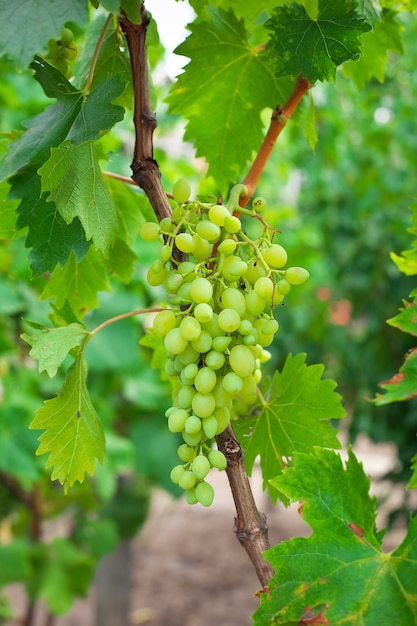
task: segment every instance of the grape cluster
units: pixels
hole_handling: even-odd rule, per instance
[[[287,262],[287,253],[281,245],[273,241],[277,231],[269,226],[259,214],[265,203],[259,197],[252,202],[252,210],[238,208],[239,196],[245,188],[238,184],[232,191],[228,205],[188,201],[190,190],[188,183],[182,179],[174,186],[173,196],[178,203],[171,216],[158,223],[146,222],[141,229],[141,236],[146,242],[164,238],[159,258],[149,268],[147,279],[151,286],[163,285],[171,301],[171,307],[156,313],[152,330],[162,338],[168,357],[165,370],[175,380],[173,405],[166,412],[169,431],[182,434],[184,443],[177,449],[180,462],[171,472],[171,479],[186,491],[186,500],[191,504],[198,502],[208,507],[211,503],[215,493],[205,478],[212,467],[224,469],[228,463],[222,452],[211,447],[211,440],[226,429],[230,420],[233,403],[239,402],[247,406],[256,400],[258,384],[261,378],[261,364],[271,357],[266,349],[271,343],[280,326],[274,316],[274,307],[282,302],[292,285],[302,284],[309,276],[308,270],[298,267],[283,269]],[[261,236],[255,240],[248,237],[243,229],[241,219],[233,213],[249,213],[263,225]],[[178,250],[185,255],[187,260],[178,259]]]
[[[71,63],[76,57],[78,52],[76,44],[74,42],[74,35],[70,28],[63,27],[61,31],[60,39],[56,40],[51,38],[48,42],[48,52],[46,57],[65,77],[69,78],[72,74],[72,68]]]

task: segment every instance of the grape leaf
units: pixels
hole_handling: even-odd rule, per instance
[[[278,495],[267,481],[280,473],[287,460],[296,452],[307,452],[315,445],[336,448],[341,448],[336,436],[337,432],[330,424],[328,420],[343,417],[345,412],[341,404],[340,397],[334,390],[336,385],[332,380],[321,380],[324,366],[320,365],[306,366],[304,353],[294,357],[289,355],[284,365],[282,372],[276,371],[271,382],[266,379],[262,387],[265,402],[258,413],[258,406],[255,414],[247,418],[239,419],[235,427],[236,433],[244,448],[247,471],[251,473],[256,457],[260,454],[264,488],[268,486],[269,495],[275,500]]]
[[[374,400],[375,404],[378,406],[393,402],[407,400],[417,396],[417,347],[406,353],[404,364],[400,367],[399,372],[394,375],[391,379],[379,383],[379,386],[386,392],[383,394],[377,393]]]
[[[39,170],[42,180],[42,192],[50,191],[49,199],[54,201],[60,214],[67,223],[71,223],[74,218],[78,217],[84,229],[87,240],[91,239],[96,248],[100,249],[106,257],[114,240],[118,225],[116,210],[105,186],[93,144],[89,143],[76,147],[65,141],[59,148],[52,148],[50,157]]]
[[[105,447],[105,442],[102,426],[90,399],[86,385],[87,370],[83,355],[81,353],[68,371],[63,387],[59,396],[44,403],[44,407],[38,410],[29,427],[33,429],[41,429],[46,431],[39,437],[40,444],[37,450],[36,455],[49,453],[46,468],[53,467],[51,479],[60,481],[64,485],[65,493],[76,481],[83,482],[86,471],[93,475],[96,458],[102,463]]]
[[[142,193],[138,193],[138,190],[109,176],[104,177],[108,192],[112,200],[117,212],[119,225],[119,236],[132,248],[136,242],[141,225],[146,221],[150,221],[154,219],[154,215],[150,207],[149,199]]]
[[[137,258],[136,254],[131,250],[123,240],[116,238],[114,244],[110,250],[110,255],[108,260],[109,272],[116,274],[124,283],[129,284],[134,268],[134,263]]]
[[[387,323],[399,329],[412,335],[417,336],[417,302],[415,299],[413,302],[403,301],[404,308],[400,308],[400,313],[393,317],[387,320]]]
[[[38,366],[39,372],[46,371],[51,378],[55,376],[60,366],[69,352],[76,346],[80,347],[87,335],[87,332],[81,324],[73,323],[67,326],[56,328],[47,328],[34,335],[29,335],[25,333],[21,335],[22,339],[32,346],[32,348],[29,353],[31,357],[38,361]]]
[[[313,85],[316,81],[331,81],[335,79],[336,67],[346,61],[359,58],[361,47],[359,36],[372,28],[363,17],[357,13],[357,3],[352,0],[336,3],[332,0],[318,0],[318,14],[316,19],[311,18],[304,7],[296,3],[275,8],[273,15],[264,26],[272,31],[266,49],[277,77],[291,76],[295,77],[301,74]]]
[[[57,98],[57,102],[49,106],[41,113],[23,124],[27,131],[10,145],[9,152],[0,164],[0,182],[14,174],[31,163],[40,165],[48,156],[51,146],[57,146],[64,140],[80,110],[83,98],[81,93],[57,70],[43,60],[38,58],[30,65],[35,71],[34,77],[41,83],[47,96]]]
[[[51,275],[41,295],[41,299],[53,298],[59,310],[68,303],[77,317],[81,318],[88,310],[99,307],[98,291],[110,291],[108,279],[106,272],[106,262],[100,252],[91,248],[82,260],[78,262],[73,252],[64,267],[57,266]]]
[[[174,85],[168,98],[170,112],[180,111],[188,120],[184,139],[194,142],[198,156],[204,156],[209,164],[209,172],[215,179],[221,190],[230,182],[236,182],[254,150],[258,149],[262,139],[262,125],[260,114],[265,107],[275,108],[290,90],[286,81],[279,82],[275,79],[263,53],[257,51],[249,46],[243,21],[236,18],[231,10],[227,12],[220,8],[208,7],[209,20],[196,22],[190,26],[192,34],[176,49],[176,53],[192,58]]]
[[[35,170],[28,168],[17,174],[10,179],[11,187],[8,199],[19,199],[17,229],[29,228],[26,240],[26,246],[31,248],[30,253],[32,276],[37,277],[46,272],[52,272],[57,264],[65,265],[72,250],[77,259],[81,260],[88,250],[90,243],[86,241],[84,231],[78,217],[68,225],[58,212],[55,203],[47,201],[47,194],[41,194],[41,181]]]
[[[265,592],[261,593],[261,604],[254,616],[254,626],[269,624],[293,626],[300,624],[318,624],[375,626],[381,622],[403,626],[416,623],[417,615],[417,516],[411,519],[407,535],[399,547],[389,554],[384,554],[381,547],[382,533],[377,532],[375,527],[376,499],[369,496],[369,481],[351,449],[345,469],[339,456],[331,450],[316,449],[312,455],[296,454],[293,466],[271,482],[293,502],[301,501],[300,513],[314,531],[309,538],[295,538],[279,544],[266,552],[265,556],[274,568],[275,574]]]
[[[344,65],[343,72],[345,76],[352,77],[356,85],[359,89],[363,89],[369,80],[374,77],[380,82],[384,82],[385,74],[385,69],[388,58],[388,50],[396,51],[400,53],[404,52],[402,37],[402,32],[405,28],[399,21],[395,19],[395,13],[391,11],[385,10],[382,14],[382,19],[375,21],[372,32],[365,33],[362,38],[362,54],[359,60],[349,62]]]
[[[67,21],[72,21],[83,26],[87,21],[88,15],[88,7],[85,0],[71,0],[71,2],[56,2],[56,0],[16,0],[12,3],[2,2],[0,6],[0,23],[4,26],[0,31],[0,56],[7,54],[14,58],[20,68],[26,67],[30,62],[35,54],[46,50],[46,44],[49,38],[59,39],[62,27]]]

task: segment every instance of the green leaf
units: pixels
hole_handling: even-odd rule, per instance
[[[387,323],[399,329],[412,335],[417,336],[417,302],[415,299],[413,302],[403,301],[404,308],[400,308],[400,313],[397,315],[387,320]]]
[[[91,248],[82,260],[78,262],[73,252],[64,267],[57,266],[51,275],[47,284],[41,295],[41,299],[53,298],[57,306],[60,310],[68,302],[77,318],[81,318],[88,311],[99,306],[98,291],[110,291],[106,269],[106,262],[100,252]]]
[[[272,482],[293,502],[301,501],[301,518],[311,526],[313,533],[309,538],[295,538],[279,544],[267,552],[266,556],[276,572],[265,592],[261,594],[261,604],[254,616],[254,626],[269,624],[292,626],[299,624],[318,624],[375,626],[381,623],[381,615],[384,623],[406,626],[417,622],[417,592],[415,583],[417,576],[417,517],[411,519],[407,535],[401,545],[390,554],[383,553],[381,546],[381,533],[377,533],[375,525],[375,499],[369,496],[369,479],[365,476],[362,466],[350,450],[345,469],[338,454],[330,450],[316,449],[312,455],[298,454],[294,456],[294,465]]]
[[[49,154],[51,146],[58,146],[66,137],[81,108],[83,98],[81,93],[57,70],[42,59],[38,58],[30,65],[36,71],[34,76],[42,85],[47,96],[57,98],[56,103],[49,106],[41,113],[23,124],[27,131],[10,146],[9,152],[0,165],[0,182],[14,174],[24,167],[30,164],[39,165],[45,161]]]
[[[272,31],[266,49],[277,77],[290,76],[295,77],[301,74],[313,85],[316,81],[331,81],[335,79],[336,67],[346,61],[359,58],[361,49],[360,35],[372,28],[365,19],[357,13],[357,3],[351,0],[336,3],[332,0],[319,0],[317,19],[312,19],[303,6],[294,2],[275,9],[272,17],[264,26]]]
[[[184,139],[194,142],[198,156],[204,156],[209,164],[209,173],[216,179],[216,184],[223,188],[240,177],[254,150],[258,149],[262,140],[263,130],[260,114],[265,107],[275,108],[279,102],[284,100],[290,86],[285,82],[279,83],[274,77],[263,53],[249,46],[243,21],[236,18],[231,10],[227,12],[219,8],[207,7],[211,20],[194,23],[190,27],[192,34],[175,50],[179,54],[190,57],[191,61],[173,86],[168,101],[171,112],[181,112],[188,120]]]
[[[359,89],[363,89],[371,78],[376,78],[380,83],[384,82],[386,65],[388,60],[388,50],[404,53],[402,38],[402,32],[405,28],[395,17],[396,14],[392,11],[384,10],[380,20],[375,21],[372,32],[365,33],[362,38],[362,54],[359,60],[346,63],[343,69],[344,74],[353,78],[356,85]]]
[[[408,489],[417,489],[417,455],[415,455],[412,459],[411,466],[413,473],[407,486]]]
[[[393,402],[402,401],[410,399],[417,396],[417,348],[414,348],[406,354],[404,363],[396,374],[390,379],[378,384],[386,392],[383,394],[377,393],[374,400],[375,404],[379,406]]]
[[[31,357],[38,361],[38,366],[39,372],[46,371],[51,378],[55,376],[58,370],[68,353],[75,347],[80,347],[85,340],[88,333],[81,324],[73,323],[66,326],[58,328],[46,329],[35,335],[22,334],[21,338],[33,347],[29,353]]]
[[[404,251],[401,256],[400,256],[392,252],[391,251],[390,256],[401,272],[408,276],[415,275],[417,274],[417,247],[409,250]]]
[[[105,449],[105,442],[102,426],[91,402],[86,385],[87,369],[81,353],[68,372],[61,392],[58,397],[45,402],[43,407],[37,411],[35,418],[30,425],[30,429],[42,429],[46,431],[39,437],[40,444],[36,454],[49,453],[46,468],[53,467],[51,479],[60,481],[64,486],[65,493],[76,481],[83,482],[86,472],[93,474],[96,459],[102,462]]]
[[[42,192],[50,191],[49,199],[54,201],[60,214],[67,223],[71,223],[74,218],[78,217],[84,229],[87,240],[92,239],[93,244],[107,257],[118,227],[117,214],[102,177],[94,146],[90,143],[76,147],[66,142],[58,148],[52,148],[50,158],[39,170],[42,180]]]
[[[124,91],[126,83],[121,81],[117,76],[113,76],[109,79],[104,80],[86,98],[77,117],[74,122],[67,138],[75,145],[97,140],[105,132],[112,128],[115,124],[123,119],[124,113],[123,107],[112,104]]]
[[[0,570],[0,586],[3,587],[15,582],[20,582],[28,578],[32,573],[28,556],[28,549],[24,542],[14,541],[6,545],[0,545],[0,563],[2,564]]]
[[[333,380],[321,380],[324,369],[323,365],[306,366],[304,353],[294,357],[289,355],[284,365],[282,372],[276,371],[271,383],[266,379],[262,389],[265,400],[259,411],[250,417],[239,419],[235,427],[236,433],[244,448],[247,471],[251,473],[256,457],[260,454],[264,488],[268,486],[270,495],[275,501],[277,494],[268,484],[268,480],[281,473],[282,469],[295,452],[307,452],[314,446],[340,448],[336,430],[329,423],[329,419],[340,418],[345,415],[340,396],[334,391],[336,384]]]
[[[109,176],[105,176],[105,181],[108,192],[112,200],[117,212],[119,225],[119,237],[126,241],[127,245],[132,248],[136,242],[141,225],[146,221],[150,221],[154,218],[154,214],[150,207],[149,201],[145,195],[136,188],[126,184]]]
[[[35,54],[46,50],[46,44],[49,38],[59,39],[62,27],[69,20],[81,25],[86,23],[88,16],[88,6],[86,0],[71,0],[71,2],[56,2],[56,0],[17,0],[13,3],[3,2],[0,7],[0,23],[4,25],[0,32],[0,56],[7,54],[14,58],[20,68],[25,68],[30,62]]]
[[[129,284],[134,268],[134,263],[137,259],[136,255],[127,245],[123,240],[117,238],[112,248],[111,247],[108,263],[110,273],[115,274],[125,283]]]
[[[17,229],[29,228],[26,240],[26,246],[31,248],[30,254],[32,274],[35,277],[54,270],[57,264],[64,266],[73,250],[77,260],[81,260],[88,250],[90,245],[86,240],[83,228],[78,218],[67,224],[57,210],[55,203],[47,201],[47,194],[41,192],[41,181],[35,170],[29,168],[24,170],[10,179],[11,187],[9,199],[19,199]]]

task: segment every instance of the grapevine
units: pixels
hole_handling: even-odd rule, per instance
[[[163,218],[160,223],[146,222],[141,229],[141,237],[147,241],[163,240],[159,258],[149,268],[147,279],[151,286],[165,286],[169,307],[157,313],[153,323],[153,332],[160,337],[167,352],[166,373],[173,381],[173,403],[165,413],[170,433],[181,433],[183,442],[178,449],[179,464],[172,469],[171,479],[184,490],[188,503],[211,506],[215,491],[205,479],[212,468],[223,470],[228,464],[221,450],[212,449],[213,438],[225,431],[238,407],[246,409],[256,401],[259,383],[262,377],[261,367],[271,356],[267,349],[280,327],[275,317],[276,307],[281,304],[293,285],[301,284],[309,278],[309,271],[299,267],[284,268],[287,263],[287,252],[282,245],[274,241],[277,231],[266,223],[255,210],[264,206],[263,199],[255,198],[252,210],[240,208],[239,197],[247,194],[246,186],[239,184],[232,188],[229,201],[225,204],[189,201],[190,189],[187,182],[181,179],[174,185],[173,196],[177,204],[170,217]],[[256,240],[246,234],[240,217],[242,213],[261,221],[263,231]],[[177,250],[187,255],[187,260],[178,260]]]

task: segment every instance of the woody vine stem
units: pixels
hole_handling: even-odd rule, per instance
[[[135,144],[132,163],[132,180],[144,190],[150,201],[158,221],[170,216],[171,212],[166,193],[161,185],[161,173],[153,155],[153,133],[157,124],[155,116],[150,103],[146,39],[149,18],[142,2],[140,24],[133,24],[122,11],[120,15],[120,26],[127,40],[131,63],[134,97],[134,112]],[[257,509],[245,467],[242,448],[230,424],[224,432],[216,437],[218,447],[226,457],[228,463],[226,470],[236,509],[235,532],[240,543],[247,553],[254,567],[262,587],[267,586],[274,573],[272,567],[263,557],[263,552],[270,548],[266,516]],[[239,202],[243,208],[253,195],[258,181],[277,138],[302,98],[311,85],[303,78],[299,77],[292,93],[284,107],[277,107],[272,115],[271,123],[259,152],[243,182],[249,191]]]

